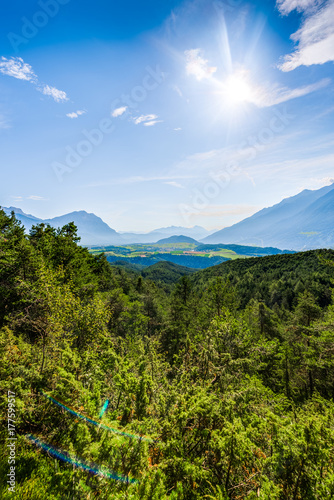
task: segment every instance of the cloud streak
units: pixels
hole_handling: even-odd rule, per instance
[[[39,196],[35,195],[31,195],[27,197],[27,200],[40,201],[45,201],[46,199],[46,198]]]
[[[279,9],[283,15],[289,14],[292,10],[296,9],[304,12],[305,16],[301,26],[291,37],[297,47],[293,53],[285,55],[282,61],[278,66],[282,71],[287,72],[291,71],[300,66],[307,66],[323,64],[327,62],[334,61],[334,0],[329,0],[325,2],[305,0],[284,0],[277,3]]]
[[[174,181],[167,181],[169,182],[165,182],[163,183],[171,186],[174,187],[181,189],[184,189],[184,186],[179,183],[178,183]]]
[[[63,102],[68,100],[67,93],[56,88],[43,83],[40,83],[37,76],[34,72],[30,64],[24,62],[22,58],[18,57],[12,57],[8,59],[4,57],[1,57],[0,64],[0,72],[5,75],[21,80],[28,81],[32,83],[36,86],[36,90],[40,91],[45,95],[52,97],[56,102]]]
[[[134,123],[137,125],[144,122],[149,122],[157,119],[158,117],[157,115],[153,114],[150,114],[146,115],[142,115],[138,117],[133,118]]]
[[[147,127],[151,127],[157,124],[157,123],[161,123],[164,121],[162,120],[157,120],[158,116],[154,114],[149,114],[147,115],[142,115],[138,117],[134,117],[133,120],[133,121],[136,125],[141,124],[142,124]]]
[[[192,213],[191,211],[191,216],[208,217],[228,217],[230,218],[234,216],[241,216],[239,215],[246,216],[251,216],[263,207],[256,205],[211,205],[211,206],[201,211],[199,215],[198,212],[195,208]],[[223,227],[228,227],[227,225]]]
[[[208,65],[208,61],[202,57],[202,53],[201,49],[197,48],[197,49],[186,50],[184,53],[186,57],[186,71],[189,76],[193,76],[199,81],[205,79],[211,78],[213,74],[217,71],[217,67],[212,67]]]
[[[116,118],[121,116],[126,112],[128,108],[127,106],[123,106],[115,109],[114,110],[111,114],[112,117]]]
[[[64,102],[68,100],[68,98],[66,94],[66,92],[60,90],[54,87],[52,87],[48,85],[44,85],[43,87],[36,89],[42,92],[42,94],[52,97],[55,101],[56,102]]]
[[[153,121],[148,121],[143,123],[144,126],[148,127],[156,125],[157,123],[161,123],[164,121],[160,120],[151,120]]]
[[[114,178],[108,181],[108,180],[100,181],[85,185],[80,187],[87,188],[94,188],[102,186],[124,185],[141,183],[152,182],[160,182],[164,183],[171,182],[178,180],[193,179],[195,175],[164,175],[160,176],[132,176],[120,178]]]
[[[73,119],[77,118],[82,115],[86,113],[86,111],[84,110],[76,110],[78,111],[67,113],[66,115],[68,118]]]
[[[244,91],[245,95],[243,100],[260,108],[264,108],[269,107],[289,101],[289,100],[304,96],[327,86],[332,81],[328,78],[325,78],[315,83],[293,89],[275,84],[270,83],[258,84],[252,81],[248,71],[242,70],[228,78],[235,80],[234,86],[235,88],[240,87],[242,92],[243,88],[247,89]],[[225,96],[227,103],[231,100],[228,90],[226,93],[226,86],[229,90],[228,79],[226,81],[217,83],[219,91]]]
[[[317,6],[322,2],[318,0],[278,0],[277,2],[277,6],[279,10],[283,15],[287,15],[294,10],[296,10],[299,12],[308,11],[306,10],[312,9],[316,6]]]
[[[298,87],[294,89],[290,89],[285,87],[266,87],[257,87],[254,92],[250,102],[252,102],[257,106],[261,108],[270,107],[296,98],[301,97],[325,87],[329,84],[331,80],[329,78],[325,78],[316,83],[301,87]]]
[[[6,57],[1,57],[0,64],[0,72],[5,75],[13,77],[21,80],[30,81],[34,83],[38,80],[31,66],[23,61],[23,59],[18,57],[17,58],[13,57],[9,59],[5,58]]]

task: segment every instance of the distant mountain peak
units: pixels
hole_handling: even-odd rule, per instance
[[[3,207],[3,210],[7,213],[11,213],[12,211],[16,214],[18,214],[38,221],[40,219],[30,214],[27,214],[22,211],[22,209],[15,207],[11,206],[9,207]]]
[[[176,243],[191,243],[200,244],[196,240],[190,237],[183,235],[174,235],[160,240],[156,243],[162,244],[166,244],[171,243],[171,244]]]
[[[332,247],[334,246],[334,183],[316,190],[306,189],[295,195],[284,199],[280,202],[270,207],[263,209],[251,216],[231,226],[220,230],[203,239],[204,243],[218,243],[269,246],[297,250]]]

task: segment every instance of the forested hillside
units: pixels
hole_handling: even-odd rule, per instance
[[[103,255],[96,256],[79,246],[76,228],[72,222],[57,230],[44,224],[34,226],[27,237],[16,218],[0,211],[0,271],[1,429],[1,498],[34,499],[216,499],[320,500],[334,497],[334,309],[332,298],[334,251],[325,250],[231,261],[191,274],[177,266],[158,265],[144,276],[109,264]],[[10,408],[15,409],[15,493],[8,490],[9,459],[8,390],[13,397]]]

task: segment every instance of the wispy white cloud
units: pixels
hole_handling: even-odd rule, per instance
[[[86,111],[84,110],[78,110],[74,112],[67,113],[66,116],[72,119],[78,118],[80,116],[86,113]]]
[[[172,88],[182,99],[183,95],[183,94],[181,90],[177,85],[173,85]]]
[[[148,127],[149,126],[153,126],[157,124],[157,123],[161,123],[164,121],[162,120],[151,120],[153,121],[148,121],[143,123],[143,125]]]
[[[176,127],[178,128],[174,128],[174,131],[179,131],[183,129],[180,127]]]
[[[281,178],[284,176],[292,180],[298,180],[302,176],[306,177],[306,176],[311,174],[315,179],[317,174],[323,175],[325,177],[330,177],[333,169],[334,154],[328,154],[320,155],[309,158],[300,158],[286,159],[282,160],[280,157],[277,161],[259,163],[251,167],[252,175],[256,176],[256,178],[268,179]]]
[[[334,0],[321,1],[301,0],[279,0],[277,3],[279,9],[285,15],[295,9],[305,12],[301,27],[290,36],[297,46],[296,50],[291,54],[284,56],[283,61],[278,66],[281,70],[286,72],[291,71],[300,66],[308,66],[316,64],[323,64],[330,61],[334,61]]]
[[[121,178],[113,178],[109,180],[98,181],[90,184],[81,186],[81,187],[86,188],[94,188],[102,186],[124,185],[141,183],[150,182],[164,182],[181,180],[188,179],[193,179],[195,176],[192,174],[180,174],[174,175],[149,176],[129,176]]]
[[[200,217],[216,217],[237,216],[239,215],[248,216],[252,215],[262,208],[261,206],[247,205],[211,205],[200,212]],[[197,215],[199,210],[194,209],[192,213],[190,210],[190,215]]]
[[[18,57],[13,57],[9,59],[1,56],[0,65],[0,72],[5,75],[6,75],[22,80],[29,81],[35,85],[37,90],[41,92],[45,95],[51,96],[56,102],[63,102],[69,100],[65,92],[60,90],[54,87],[39,82],[38,78],[29,64],[24,62],[22,58]]]
[[[36,88],[44,94],[51,97],[57,102],[64,102],[68,100],[68,99],[67,95],[65,91],[62,91],[54,87],[52,87],[48,85],[44,85],[44,86]]]
[[[41,196],[35,195],[29,195],[28,197],[24,197],[19,195],[14,195],[10,197],[16,202],[20,202],[25,200],[42,201],[47,201],[47,199]]]
[[[323,187],[328,186],[334,183],[334,178],[332,177],[326,176],[328,177],[318,178],[313,178],[309,179],[309,185],[310,183],[312,187],[317,189]]]
[[[213,74],[217,71],[217,67],[209,66],[208,61],[202,57],[202,53],[201,49],[197,48],[198,49],[194,49],[186,50],[184,53],[186,57],[186,71],[188,75],[195,76],[196,79],[200,81],[200,80],[212,77]]]
[[[314,9],[316,7],[320,4],[321,4],[321,0],[277,0],[277,6],[279,10],[283,15],[287,15],[294,10],[296,10],[300,12],[306,11],[310,9]]]
[[[116,118],[121,116],[126,112],[128,108],[127,106],[122,106],[124,107],[120,107],[113,110],[111,114],[112,116],[112,117]]]
[[[138,117],[133,118],[133,120],[136,125],[141,123],[144,122],[155,120],[159,117],[158,116],[154,114],[150,114],[146,115],[142,115]]]
[[[35,195],[31,195],[27,197],[28,200],[41,201],[45,201],[46,199],[46,198],[39,196]]]
[[[326,109],[325,109],[318,114],[314,116],[314,120],[319,119],[325,116],[334,112],[334,106],[331,106]]]
[[[37,77],[33,71],[32,67],[28,64],[24,62],[22,58],[18,57],[13,57],[9,59],[5,58],[6,57],[1,57],[0,64],[0,72],[5,75],[13,77],[17,79],[35,82],[37,82]]]
[[[286,152],[287,146],[291,141],[295,141],[295,134],[278,134],[268,143],[263,143],[259,142],[256,147],[246,143],[237,144],[218,149],[214,149],[190,155],[175,165],[178,171],[198,173],[199,176],[208,172],[226,172],[233,176],[241,174],[249,178],[253,184],[253,180],[245,170],[254,165],[258,165],[262,161],[266,161],[276,154],[281,155],[282,148]]]
[[[181,184],[177,182],[173,181],[168,181],[163,183],[180,189],[184,189],[184,186]]]
[[[275,83],[265,82],[260,84],[253,80],[249,70],[241,69],[230,75],[223,81],[218,81],[215,79],[213,83],[219,93],[221,93],[227,104],[237,102],[251,103],[260,108],[270,107],[296,98],[301,97],[318,90],[328,85],[332,81],[328,78],[325,78],[315,83],[295,88],[289,88],[284,86],[280,86]]]
[[[177,164],[177,168],[182,170],[189,171],[205,171],[212,168],[218,165],[225,165],[231,161],[239,161],[243,153],[244,152],[232,147],[225,147],[227,148],[216,149],[203,152],[196,153],[188,156]]]
[[[286,87],[271,86],[265,87],[261,86],[255,87],[249,102],[253,102],[257,106],[261,108],[273,106],[296,98],[301,97],[318,90],[328,85],[332,81],[328,78],[325,78],[316,83],[301,87],[298,87],[294,89],[290,89]]]
[[[187,160],[191,161],[200,162],[207,161],[215,158],[219,155],[226,151],[225,149],[216,150],[215,148],[215,150],[211,150],[206,152],[196,153],[187,157]]]

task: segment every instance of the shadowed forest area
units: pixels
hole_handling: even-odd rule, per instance
[[[57,230],[45,224],[34,226],[27,237],[19,221],[0,210],[0,259],[1,441],[1,498],[32,499],[217,499],[320,500],[334,497],[334,307],[333,302],[334,250],[324,250],[233,260],[195,273],[166,262],[143,275],[123,266],[111,266],[104,255],[95,256],[80,246],[75,225],[70,223]],[[8,390],[15,394],[16,480],[15,494],[9,493],[7,482],[8,466],[7,429]],[[109,403],[104,415],[100,410]]]

